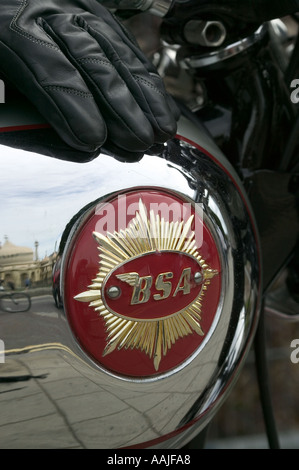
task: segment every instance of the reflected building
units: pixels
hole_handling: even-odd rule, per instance
[[[39,260],[38,253],[38,242],[34,242],[35,250],[30,248],[16,245],[9,241],[8,237],[5,237],[4,245],[0,245],[0,279],[5,289],[13,288],[17,289],[24,288],[29,285],[33,287],[51,285],[52,271],[57,255],[56,253]]]

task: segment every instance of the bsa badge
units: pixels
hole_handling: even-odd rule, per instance
[[[111,214],[107,216],[109,205],[104,211],[97,209],[84,230],[84,237],[77,243],[96,248],[97,253],[92,255],[89,248],[85,254],[86,266],[84,274],[77,269],[77,274],[71,282],[77,286],[77,293],[72,287],[72,303],[76,318],[74,322],[77,333],[82,320],[76,316],[89,317],[88,329],[90,338],[86,340],[86,332],[83,336],[87,348],[104,367],[118,373],[135,376],[150,376],[174,369],[188,360],[198,349],[205,339],[215,319],[220,290],[220,264],[216,247],[211,235],[194,207],[186,208],[178,197],[159,191],[139,191],[128,194],[125,201],[113,200]],[[135,209],[129,221],[118,222],[113,232],[107,231],[108,223],[113,213],[114,220],[132,203]],[[95,271],[83,288],[79,289],[78,279],[91,271]],[[172,204],[171,215],[160,212],[162,200],[166,205]],[[72,271],[80,261],[77,253],[71,260]],[[180,215],[174,213],[174,202],[179,205]]]

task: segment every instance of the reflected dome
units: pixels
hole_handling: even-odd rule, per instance
[[[15,245],[9,241],[7,237],[6,237],[5,241],[2,247],[0,247],[0,266],[14,265],[19,264],[29,263],[33,262],[34,253],[32,249],[27,247],[23,247]]]

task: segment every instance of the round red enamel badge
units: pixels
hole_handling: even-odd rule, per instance
[[[82,348],[106,371],[123,376],[148,378],[173,371],[187,363],[200,351],[216,321],[221,285],[221,267],[216,243],[204,220],[200,206],[175,193],[156,189],[136,189],[120,195],[115,195],[97,204],[86,214],[70,244],[64,272],[64,305],[72,328]]]

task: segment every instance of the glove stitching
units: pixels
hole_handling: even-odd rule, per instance
[[[153,90],[160,95],[164,97],[163,93],[151,83],[146,80],[142,77],[132,74],[134,75],[132,75],[135,80],[136,81],[142,83]]]
[[[67,93],[72,94],[83,97],[84,98],[93,98],[93,96],[91,93],[85,92],[71,88],[61,86],[53,85],[49,85],[44,87],[45,90],[49,90],[60,91]]]
[[[104,99],[106,104],[114,115],[119,119],[123,126],[130,130],[130,131],[138,140],[144,144],[145,142],[135,131],[129,124],[121,115],[114,106],[111,106],[111,104],[107,99],[105,95],[99,87],[95,85],[97,89],[99,93],[100,92],[102,99]],[[93,61],[102,63],[103,65],[108,66],[116,70],[118,70],[116,68],[111,62],[99,59],[89,58],[84,58],[77,60],[78,63],[91,62]],[[88,27],[87,32],[91,31],[95,32],[93,28],[89,26]],[[121,78],[123,82],[123,86],[126,86],[125,82],[122,76],[120,74],[120,78]],[[114,49],[114,52],[117,56],[119,61],[121,60],[120,59],[116,51]],[[80,17],[77,17],[76,20],[79,25],[79,23]],[[106,53],[103,47],[103,51],[106,55]],[[81,26],[82,28],[82,23]]]
[[[103,65],[108,66],[113,69],[115,69],[115,67],[108,61],[102,59],[88,58],[81,58],[83,59],[78,59],[78,62],[83,63],[95,63]]]
[[[18,34],[35,43],[43,45],[59,51],[60,50],[57,46],[53,44],[37,38],[32,35],[28,33],[18,26],[17,22],[24,10],[28,4],[28,0],[22,0],[19,8],[15,14],[10,24],[10,29]]]
[[[166,133],[156,117],[151,111],[149,99],[145,95],[144,90],[142,90],[141,84],[154,91],[159,96],[165,99],[165,95],[155,84],[141,76],[132,73],[128,67],[128,71],[138,87],[145,101],[150,108],[148,110],[141,108],[151,125],[152,118],[153,119],[158,130],[164,134]],[[107,51],[107,38],[99,31],[95,31],[94,28],[89,25],[84,24],[84,28],[80,17],[76,17],[76,22],[94,37],[100,44],[104,54],[110,56],[113,51],[114,56],[113,59],[116,65],[118,63],[125,65],[116,49],[110,43],[109,46],[114,50],[108,49]],[[109,108],[117,115],[125,127],[129,128],[132,133],[137,137],[139,141],[143,141],[134,131],[131,127],[128,122],[124,121],[118,111],[108,103]],[[128,86],[125,79],[124,79],[122,70],[110,62],[108,61],[110,66],[112,66],[118,72],[119,76],[124,82]],[[145,64],[141,62],[146,71],[151,75],[153,80],[159,78],[156,73],[152,73],[151,71],[146,69]],[[84,59],[88,62],[96,61],[98,59],[89,58],[83,58],[81,63],[84,63]],[[102,40],[101,43],[96,36],[100,36]],[[105,95],[103,93],[102,96],[105,100],[107,102]],[[134,97],[137,104],[141,107],[135,97]],[[101,64],[109,65],[105,61]]]
[[[86,98],[90,98],[94,99],[94,96],[92,94],[69,88],[55,85],[49,85],[44,87],[45,90],[49,90],[60,91],[72,94]],[[117,117],[122,123],[123,126],[128,128],[132,133],[140,142],[145,143],[143,139],[142,140],[130,125],[129,127],[129,123],[125,121],[118,111],[108,102],[105,96],[101,91],[101,95],[110,109]],[[109,67],[115,69],[114,65],[108,61],[98,59],[88,58],[83,58],[76,61],[81,63],[95,61],[99,61],[104,65]]]
[[[112,52],[114,56],[113,60],[116,64],[118,62],[125,65],[116,49],[110,43],[109,46],[112,50],[107,51],[107,39],[100,31],[95,31],[93,27],[82,22],[82,18],[78,16],[76,19],[77,24],[79,25],[95,38],[99,42],[96,36],[100,36],[103,42],[100,44],[104,54],[109,56]],[[112,112],[116,115],[126,128],[128,128],[137,139],[141,142],[145,143],[129,124],[129,123],[125,121],[118,111],[107,100],[105,94],[101,93],[102,96]],[[136,75],[135,78],[126,65],[128,71],[138,85],[138,81],[153,89],[157,93],[164,97],[164,95],[152,84]],[[124,86],[128,86],[122,72],[115,65],[108,61],[110,65],[118,72],[119,76],[122,80],[124,82]],[[152,116],[154,119],[159,129],[162,130],[155,116]],[[150,115],[150,112],[143,110],[145,116]],[[144,97],[144,93],[141,88],[140,91],[148,104],[148,100]],[[140,105],[134,96],[136,102],[140,107]],[[104,60],[105,65],[108,65]],[[88,58],[85,59],[88,61]],[[84,58],[80,60],[84,60]]]

